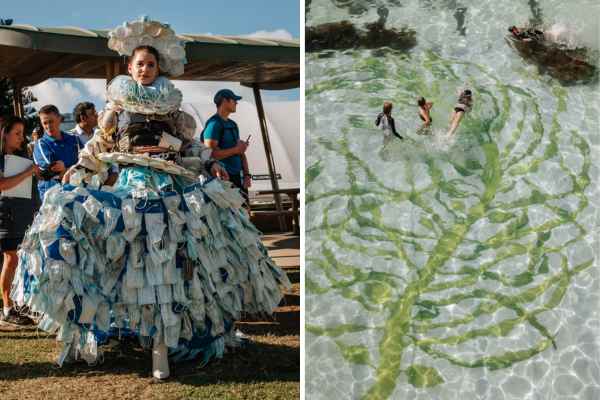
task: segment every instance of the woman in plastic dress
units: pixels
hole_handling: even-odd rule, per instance
[[[63,186],[58,185],[46,194],[43,206],[26,235],[19,253],[19,266],[12,294],[18,304],[28,304],[32,311],[44,314],[38,326],[49,332],[55,332],[64,346],[57,363],[79,358],[94,364],[100,355],[97,347],[109,336],[134,333],[146,347],[153,343],[153,375],[161,380],[169,375],[167,352],[174,361],[202,357],[202,364],[223,354],[225,346],[235,346],[238,341],[232,327],[242,312],[270,314],[282,298],[282,286],[290,286],[287,277],[268,256],[257,231],[242,208],[243,199],[237,190],[214,176],[226,176],[224,169],[210,157],[211,150],[193,140],[196,128],[193,118],[180,110],[181,94],[163,74],[174,76],[182,74],[185,55],[183,44],[167,25],[144,19],[122,25],[109,33],[109,48],[129,57],[129,76],[116,76],[107,88],[107,105],[100,117],[100,129],[80,153],[79,163],[68,172]],[[117,164],[120,176],[113,188],[101,185]]]

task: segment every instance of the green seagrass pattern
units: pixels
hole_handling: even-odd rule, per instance
[[[576,276],[593,265],[593,253],[573,252],[591,234],[581,221],[583,212],[589,205],[590,147],[581,132],[561,127],[560,120],[569,100],[566,90],[557,85],[550,87],[553,102],[541,105],[532,91],[501,82],[478,65],[441,58],[431,52],[416,57],[396,56],[393,61],[351,55],[341,67],[312,76],[308,69],[307,92],[308,135],[306,175],[307,233],[307,304],[338,299],[376,316],[384,323],[317,323],[308,314],[306,328],[309,334],[332,340],[346,363],[369,366],[375,379],[363,397],[370,400],[391,398],[401,376],[414,388],[429,388],[444,384],[444,378],[433,364],[442,359],[457,368],[484,368],[491,371],[506,368],[557,348],[556,338],[561,332],[544,321],[544,315],[560,307]],[[461,86],[466,79],[476,95],[474,111],[462,123],[456,143],[444,152],[432,151],[427,142],[410,131],[403,142],[384,143],[384,149],[364,149],[373,143],[369,138],[383,133],[373,128],[372,117],[353,110],[378,106],[385,99],[393,99],[397,124],[402,126],[405,113],[416,119],[415,99],[421,94],[435,102],[434,108],[451,105],[453,95],[447,92]],[[328,134],[314,130],[326,125],[316,121],[321,103],[329,101],[348,105],[340,124],[332,123]],[[488,343],[525,334],[529,339],[526,345],[516,348],[497,346],[491,351],[466,352],[461,349],[483,339]],[[382,178],[385,162],[392,163],[398,172],[398,183]],[[377,347],[368,344],[369,337],[377,337]],[[419,354],[418,361],[411,362],[407,354]],[[545,185],[545,178],[557,183],[552,186]],[[377,264],[394,266],[379,269]]]

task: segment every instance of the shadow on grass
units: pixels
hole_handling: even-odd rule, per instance
[[[201,369],[199,360],[171,364],[171,377],[166,381],[195,386],[219,383],[280,382],[298,382],[300,373],[300,356],[298,347],[279,343],[274,344],[257,342],[250,342],[246,347],[224,355],[222,359],[212,361]],[[110,344],[102,347],[104,351],[104,363],[99,366],[90,367],[80,362],[58,368],[53,362],[31,361],[15,363],[0,362],[0,380],[15,380],[54,377],[83,378],[109,374],[114,375],[136,375],[142,378],[151,378],[151,351],[142,349],[135,340]]]
[[[299,335],[299,327],[292,325],[278,325],[271,323],[239,323],[235,326],[240,329],[244,334],[249,335],[256,335],[260,336],[264,335],[281,336],[288,336]]]
[[[23,334],[11,335],[6,334],[3,332],[4,333],[0,333],[0,341],[5,340],[30,340],[51,339],[55,339],[55,335],[48,335],[44,333],[40,333],[39,336]]]

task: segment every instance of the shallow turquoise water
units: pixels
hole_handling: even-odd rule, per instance
[[[496,1],[473,5],[456,1],[431,2],[423,1],[337,1],[311,1],[308,25],[351,18],[357,24],[377,20],[376,6],[389,6],[388,25],[416,29],[418,45],[408,53],[375,54],[369,50],[336,51],[331,57],[307,54],[306,93],[306,223],[307,297],[306,398],[489,399],[600,399],[599,331],[598,228],[599,105],[597,85],[564,86],[523,61],[503,40],[508,25],[520,25],[533,15],[529,1]],[[574,31],[567,39],[598,49],[598,7],[589,1],[568,2],[540,2],[541,17],[546,25],[562,24]],[[458,91],[466,86],[474,89],[475,109],[463,121],[454,139],[443,138]],[[387,139],[372,124],[384,100],[393,101],[396,124],[405,140]],[[433,136],[418,135],[416,98],[422,95],[433,102]],[[458,7],[464,7],[464,24],[459,26],[454,15]]]

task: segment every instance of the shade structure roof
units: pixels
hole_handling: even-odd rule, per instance
[[[98,78],[105,79],[120,74],[127,74],[127,60],[107,47],[108,37],[108,30],[93,30],[77,27],[48,27],[44,28],[27,25],[0,26],[0,76],[15,79],[20,85],[31,86],[50,78]],[[185,66],[184,74],[174,79],[181,80],[226,81],[239,82],[247,86],[257,86],[261,89],[273,90],[298,88],[300,80],[300,41],[250,37],[185,34],[177,36],[186,41],[186,55],[188,62]]]

